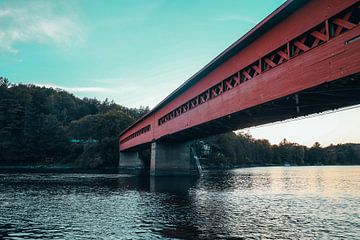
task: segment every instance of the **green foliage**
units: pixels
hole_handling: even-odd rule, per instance
[[[253,138],[247,134],[236,134],[231,132],[204,139],[195,143],[194,148],[201,161],[202,165],[216,168],[221,167],[244,166],[261,166],[282,165],[286,164],[295,165],[334,165],[339,164],[343,165],[360,164],[360,144],[346,144],[332,145],[323,149],[319,143],[315,143],[311,148],[290,142],[285,139],[277,145],[271,145],[268,140],[258,140]]]
[[[84,98],[82,100],[60,89],[54,89],[22,84],[11,84],[6,78],[0,77],[0,165],[28,165],[50,163],[58,164],[69,163],[81,167],[95,168],[100,167],[116,167],[118,159],[118,134],[141,116],[149,111],[148,107],[135,108],[131,109],[121,106],[107,100],[101,102],[95,99]],[[82,140],[77,144],[71,143],[71,139]]]
[[[60,89],[50,89],[33,85],[11,84],[6,78],[0,77],[0,165],[27,165],[51,163],[56,164],[72,164],[73,166],[89,168],[118,167],[118,134],[149,111],[149,107],[131,108],[126,108],[106,99],[102,102],[88,98],[80,99]],[[318,142],[310,148],[289,142],[285,139],[277,145],[271,145],[268,140],[257,140],[246,134],[237,134],[230,132],[195,142],[194,148],[203,165],[222,167],[261,165],[281,165],[285,164],[298,165],[309,165],[322,164],[326,165],[343,164],[360,164],[360,145],[352,144],[332,145],[323,149]],[[142,152],[144,159],[150,159],[150,151]]]

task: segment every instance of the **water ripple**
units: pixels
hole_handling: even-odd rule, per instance
[[[200,179],[186,178],[154,178],[115,174],[108,175],[96,174],[0,174],[0,239],[359,239],[360,219],[360,167],[283,167],[239,169],[227,171],[206,172]]]

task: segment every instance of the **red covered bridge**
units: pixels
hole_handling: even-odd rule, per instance
[[[140,168],[144,165],[137,153],[138,149],[151,146],[151,171],[152,175],[195,173],[199,170],[187,141],[215,134],[267,123],[335,109],[360,103],[360,29],[359,25],[360,15],[360,3],[355,0],[289,0],[272,13],[173,92],[147,114],[120,134],[119,140],[120,168]]]

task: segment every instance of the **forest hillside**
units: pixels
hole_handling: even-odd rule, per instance
[[[64,90],[41,87],[29,84],[11,84],[6,78],[0,77],[0,166],[34,166],[41,165],[68,166],[76,168],[116,168],[118,164],[118,134],[150,110],[148,107],[132,108],[125,107],[108,100],[102,102],[91,98],[78,98]],[[344,144],[322,147],[319,143],[315,143],[311,148],[290,142],[285,139],[280,143],[275,145],[270,144],[268,140],[258,140],[247,134],[236,134],[232,132],[194,141],[194,148],[204,167],[227,168],[237,166],[302,165],[345,165],[360,164],[360,144]],[[149,152],[142,155],[149,158]]]

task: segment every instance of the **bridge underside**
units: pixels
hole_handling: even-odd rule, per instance
[[[360,104],[360,74],[356,74],[348,77],[327,83],[290,95],[223,117],[192,128],[186,129],[178,133],[166,136],[151,143],[143,144],[126,151],[127,153],[120,154],[120,168],[129,169],[142,169],[145,167],[142,159],[137,157],[135,160],[124,155],[129,154],[139,156],[136,152],[146,148],[151,149],[151,160],[150,171],[151,175],[196,175],[200,173],[199,165],[192,151],[189,141],[231,131],[299,117],[338,109],[349,106]]]
[[[360,104],[360,73],[354,75],[324,84],[290,95],[235,113],[205,123],[191,128],[186,129],[180,132],[164,136],[156,141],[184,142],[207,137],[214,135],[265,124],[292,119],[313,114],[331,111],[346,107]],[[151,143],[145,143],[128,150],[133,151],[137,151],[151,147]]]
[[[213,135],[264,124],[276,122],[322,112],[334,110],[345,107],[360,104],[360,74],[356,74],[339,80],[323,84],[313,88],[309,89],[262,104],[212,121],[182,131],[174,134],[165,136],[160,140],[175,141],[179,142],[206,137]]]

